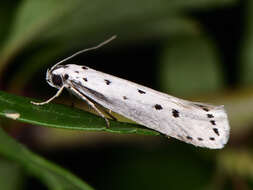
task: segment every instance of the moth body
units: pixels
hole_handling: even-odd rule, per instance
[[[166,135],[197,146],[215,149],[223,148],[229,138],[229,131],[230,129],[227,116],[223,106],[214,106],[206,104],[184,100],[157,91],[147,87],[101,72],[95,70],[85,66],[70,64],[65,65],[58,65],[47,71],[46,81],[52,86],[59,89],[58,94],[46,102],[47,103],[59,95],[61,91],[65,88],[91,105],[101,116],[105,118],[103,114],[88,100],[90,99],[108,109],[124,116],[140,124]],[[105,120],[109,123],[107,119]]]

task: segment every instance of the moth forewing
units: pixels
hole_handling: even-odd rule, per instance
[[[226,113],[222,106],[214,106],[197,102],[191,102],[174,97],[117,77],[97,71],[85,66],[81,66],[72,64],[68,64],[61,67],[59,66],[52,74],[57,75],[61,75],[64,80],[63,83],[68,89],[82,98],[87,101],[86,96],[106,108],[122,115],[138,123],[167,135],[197,146],[212,148],[222,148],[228,139],[229,131],[229,126]],[[105,115],[98,113],[103,117]],[[94,104],[92,107],[95,109]]]
[[[223,106],[215,106],[197,102],[193,102],[177,98],[141,85],[92,69],[88,67],[74,64],[60,65],[64,60],[67,60],[83,51],[80,51],[73,55],[59,62],[47,71],[47,82],[52,86],[59,89],[55,96],[44,102],[40,103],[33,103],[37,105],[42,105],[48,103],[58,96],[62,91],[65,88],[89,104],[103,119],[104,117],[109,127],[109,121],[90,99],[108,109],[147,127],[166,135],[197,146],[215,149],[223,148],[229,138],[229,131],[230,129],[227,116]],[[94,49],[101,46],[97,45]]]

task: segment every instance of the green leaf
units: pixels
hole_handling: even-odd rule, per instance
[[[30,151],[22,145],[18,143],[11,138],[4,132],[2,128],[0,128],[0,154],[5,157],[20,164],[27,172],[36,177],[37,177],[47,185],[50,189],[55,190],[92,190],[92,188],[80,179],[75,176],[67,171],[37,155]]]
[[[21,66],[12,77],[8,85],[8,89],[13,92],[19,92],[37,71],[44,65],[51,63],[68,55],[79,49],[89,47],[98,43],[112,35],[117,34],[119,38],[116,43],[135,43],[138,41],[150,41],[156,39],[162,39],[172,37],[171,34],[186,33],[189,31],[196,30],[190,18],[188,18],[182,13],[186,10],[209,8],[209,9],[221,6],[234,4],[236,0],[195,0],[187,1],[169,0],[171,1],[163,0],[156,1],[150,0],[140,0],[137,2],[133,0],[127,1],[116,1],[112,0],[106,1],[88,1],[78,0],[68,1],[64,0],[60,1],[55,1],[45,0],[43,1],[33,0],[20,1],[13,14],[13,19],[9,19],[7,27],[8,29],[4,38],[4,43],[0,43],[0,77],[9,64],[21,55],[18,59]],[[1,10],[11,10],[4,3]],[[10,18],[9,14],[2,19],[6,22],[6,18]]]
[[[181,36],[169,41],[166,49],[162,58],[161,63],[159,74],[163,91],[165,91],[169,89],[169,93],[180,96],[193,96],[198,93],[206,94],[222,89],[223,85],[222,74],[217,53],[214,46],[208,38],[208,36],[204,35],[196,34],[192,33],[187,35]],[[199,32],[201,31],[199,28]]]
[[[1,189],[8,190],[17,190],[22,189],[23,184],[25,176],[24,176],[21,168],[17,163],[13,163],[13,161],[10,161],[1,157],[0,160],[0,169],[1,167],[0,174],[0,179]]]
[[[247,1],[247,2],[245,5],[245,12],[244,21],[245,25],[244,32],[241,38],[241,44],[239,44],[241,48],[240,49],[240,71],[242,71],[242,73],[240,73],[240,77],[241,81],[239,82],[243,82],[245,84],[252,84],[253,80],[252,72],[253,68],[253,53],[252,55],[253,47],[253,25],[252,21],[253,17],[253,1]]]
[[[37,45],[41,42],[61,43],[57,45],[62,47],[62,51],[71,49],[86,42],[86,44],[97,39],[101,40],[108,36],[116,33],[120,36],[135,36],[141,39],[145,39],[141,36],[149,36],[150,39],[154,35],[153,31],[149,32],[154,26],[150,25],[147,31],[144,27],[151,23],[160,22],[160,21],[182,13],[186,9],[213,7],[234,3],[236,0],[195,0],[187,1],[169,0],[171,1],[163,0],[155,1],[151,0],[129,1],[90,1],[77,0],[69,1],[65,0],[59,1],[54,1],[46,0],[42,1],[34,0],[21,1],[17,10],[11,26],[8,38],[2,46],[1,55],[0,73],[13,57],[27,46],[33,43]],[[134,28],[134,30],[129,30],[129,28]]]
[[[32,124],[44,126],[57,128],[77,130],[94,131],[105,131],[117,133],[131,133],[151,135],[158,135],[159,133],[140,126],[139,125],[119,122],[114,121],[110,121],[110,128],[107,127],[104,119],[90,113],[74,108],[62,105],[52,103],[41,106],[34,105],[29,102],[33,99],[22,97],[13,95],[0,91],[0,116],[5,117]]]
[[[251,150],[252,149],[246,149],[240,148],[242,149],[226,149],[228,150],[222,152],[218,157],[218,163],[221,170],[223,174],[224,172],[231,176],[242,176],[250,178],[253,182],[253,154]]]

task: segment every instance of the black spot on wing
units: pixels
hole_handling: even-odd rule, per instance
[[[194,139],[190,136],[187,136],[185,137],[189,140],[193,140]]]
[[[203,138],[200,137],[196,138],[200,141],[203,141]]]
[[[84,66],[82,66],[82,69],[87,70],[88,68]]]
[[[123,98],[124,100],[129,99],[125,96],[123,96]]]
[[[213,137],[208,138],[212,141],[214,141],[216,139]]]
[[[141,94],[145,94],[146,92],[142,90],[138,89],[138,92]]]
[[[213,131],[217,134],[215,135],[219,136],[219,132],[217,128],[213,128]]]
[[[172,113],[173,117],[177,118],[178,116],[179,118],[179,111],[175,109],[172,109]]]
[[[163,109],[161,105],[157,104],[155,104],[154,107],[156,110],[160,110]]]
[[[74,72],[78,74],[79,72],[80,71],[76,71]]]
[[[212,125],[216,125],[216,124],[215,120],[210,120],[210,122]]]
[[[205,106],[200,104],[194,104],[197,106],[201,108],[203,108],[201,109],[207,112],[210,110]]]
[[[103,80],[105,81],[107,85],[110,85],[111,83],[111,81],[106,79]]]
[[[211,114],[207,114],[207,117],[209,118],[213,118],[215,117]]]
[[[202,109],[207,112],[209,111],[209,109],[205,107],[202,108]]]
[[[88,80],[85,76],[83,79],[86,83]]]

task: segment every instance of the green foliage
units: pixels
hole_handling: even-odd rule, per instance
[[[76,109],[71,107],[58,104],[48,104],[41,106],[34,105],[31,103],[32,99],[27,98],[13,95],[0,91],[0,105],[1,103],[0,112],[1,116],[36,125],[65,129],[77,130],[92,131],[106,131],[116,133],[129,134],[134,133],[139,134],[154,135],[158,135],[159,133],[142,127],[138,125],[132,124],[123,123],[114,121],[110,121],[110,127],[108,128],[104,119],[93,114]]]
[[[198,34],[195,34],[184,37],[180,37],[171,40],[164,52],[164,56],[162,59],[160,69],[161,76],[160,80],[164,90],[169,89],[171,91],[176,95],[190,95],[194,96],[196,92],[208,93],[216,91],[220,89],[224,86],[224,81],[221,74],[221,70],[217,53],[212,46],[212,42],[208,39],[207,35],[202,37]],[[199,73],[200,71],[205,74],[201,79]],[[187,82],[188,85],[184,85],[186,80]],[[180,67],[176,66],[180,65]],[[194,67],[191,65],[195,65]]]
[[[35,154],[30,151],[22,145],[16,142],[11,138],[0,128],[0,151],[1,155],[19,164],[30,174],[37,177],[47,185],[49,189],[70,190],[91,190],[93,189],[73,175],[67,171]]]

